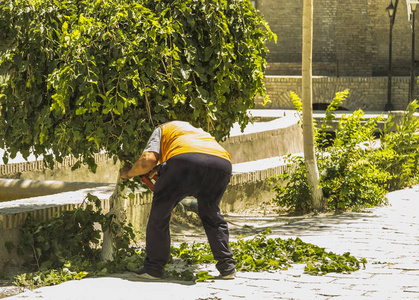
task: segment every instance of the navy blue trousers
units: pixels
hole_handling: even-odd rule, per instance
[[[170,256],[170,235],[169,224],[173,208],[187,196],[194,196],[198,201],[198,211],[204,227],[214,258],[217,262],[216,266],[222,275],[230,274],[235,267],[235,261],[229,245],[229,235],[227,223],[220,212],[219,204],[229,182],[233,168],[229,161],[219,157],[198,153],[185,153],[173,157],[166,161],[159,169],[159,179],[155,182],[153,201],[146,232],[146,256],[144,267],[147,273],[154,276],[161,277],[164,266],[168,263]]]

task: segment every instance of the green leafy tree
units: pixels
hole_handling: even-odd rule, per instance
[[[117,157],[121,150],[124,154],[136,156],[140,153],[153,126],[174,119],[186,120],[203,127],[220,139],[227,135],[233,123],[237,121],[244,127],[248,121],[246,109],[253,106],[256,94],[266,96],[263,82],[267,51],[265,41],[273,36],[267,25],[252,7],[249,1],[228,0],[197,0],[89,1],[27,1],[5,0],[0,7],[0,38],[6,46],[1,53],[1,67],[8,75],[8,79],[1,87],[1,108],[0,147],[5,149],[4,162],[20,151],[25,158],[31,152],[38,156],[42,154],[50,165],[68,155],[73,155],[94,169],[94,154],[104,149],[111,157]]]
[[[96,168],[95,155],[103,150],[116,162],[123,157],[138,157],[144,147],[150,133],[156,125],[175,119],[188,121],[207,130],[220,140],[226,136],[235,121],[244,128],[249,120],[246,110],[254,105],[254,99],[259,94],[267,101],[263,82],[267,51],[266,42],[275,36],[248,0],[53,0],[5,0],[0,3],[0,69],[5,77],[0,87],[0,148],[6,150],[2,160],[6,163],[19,152],[26,158],[30,153],[41,156],[50,167],[70,154],[79,160],[73,167],[87,164],[94,172]]]

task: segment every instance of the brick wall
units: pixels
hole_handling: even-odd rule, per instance
[[[313,65],[313,74],[327,76],[387,76],[389,60],[389,36],[390,20],[385,9],[390,4],[390,0],[314,0]],[[278,42],[268,44],[270,51],[267,61],[275,66],[268,67],[267,74],[272,75],[301,75],[296,73],[301,64],[302,38],[302,0],[291,1],[277,0],[257,0],[257,7],[264,16],[271,28],[278,35]],[[407,9],[405,0],[399,0],[393,32],[393,74],[397,76],[406,76],[410,75],[411,57],[411,24],[407,17]],[[415,58],[419,61],[419,47],[415,47]],[[419,21],[415,23],[416,32],[419,32]],[[419,75],[419,69],[416,69],[415,73]]]
[[[350,110],[362,109],[365,111],[384,111],[385,104],[387,103],[387,89],[388,77],[335,77],[313,76],[313,103],[330,103],[335,96],[336,92],[344,91],[345,89],[349,89],[349,96],[342,106]],[[257,99],[256,108],[286,109],[294,109],[290,96],[290,92],[296,92],[299,97],[301,97],[301,76],[267,76],[265,80],[266,89],[271,101],[263,107],[259,99]],[[391,100],[395,110],[404,110],[408,103],[408,98],[410,77],[392,77],[392,96]],[[416,88],[416,99],[419,95],[418,91]]]

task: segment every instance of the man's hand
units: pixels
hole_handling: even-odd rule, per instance
[[[131,169],[131,167],[129,166],[124,166],[124,167],[120,169],[120,178],[125,180],[129,179],[133,178],[129,176],[128,173]]]
[[[153,152],[143,152],[143,153],[140,158],[136,161],[132,167],[126,166],[123,167],[120,171],[120,178],[123,179],[130,179],[136,176],[143,175],[148,173],[151,171],[157,173],[157,169],[158,168],[154,169],[158,163],[158,159],[159,155],[157,153]]]
[[[158,165],[156,166],[151,170],[150,171],[148,174],[148,175],[150,178],[154,178],[158,173],[158,168],[159,166]]]

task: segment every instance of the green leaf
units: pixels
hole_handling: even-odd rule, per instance
[[[5,244],[5,246],[9,254],[11,254],[13,250],[13,249],[17,248],[16,247],[14,243],[10,241],[6,241]]]
[[[139,267],[138,264],[139,263],[128,263],[126,267],[128,271],[134,272],[133,271],[135,270]]]
[[[199,282],[203,282],[209,279],[213,279],[215,277],[211,275],[207,272],[198,272],[196,276],[196,281]]]
[[[209,61],[214,51],[215,50],[211,47],[209,46],[205,48],[204,57],[204,61]]]

